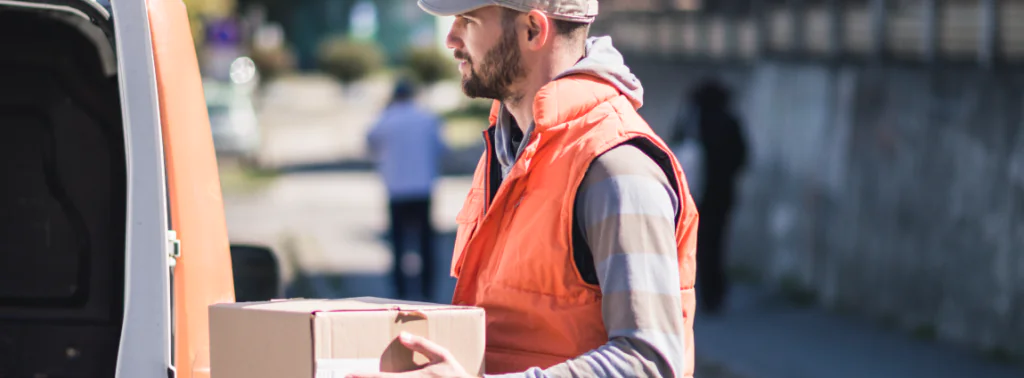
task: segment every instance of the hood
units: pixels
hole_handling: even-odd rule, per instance
[[[636,110],[643,106],[643,88],[639,80],[626,65],[620,52],[613,46],[611,37],[602,37],[590,37],[586,42],[585,56],[572,67],[558,75],[547,85],[539,91],[535,100],[534,118],[539,120],[554,117],[563,111],[571,114],[573,106],[563,107],[555,106],[553,112],[541,112],[542,108],[536,106],[536,102],[543,102],[543,98],[550,96],[557,98],[557,94],[563,86],[568,93],[588,93],[589,89],[594,97],[601,97],[592,85],[593,81],[605,82],[628,98]],[[521,143],[516,150],[511,144],[511,128],[515,127],[510,113],[499,101],[495,101],[491,113],[490,122],[496,125],[495,146],[497,157],[502,169],[503,176],[507,176],[512,167],[528,143]],[[579,84],[580,80],[568,81],[559,79],[579,75],[584,75],[592,77],[591,84]],[[524,142],[529,140],[536,123],[532,123],[524,129]],[[598,90],[602,92],[615,92],[610,87],[600,85],[607,90]],[[584,112],[584,107],[579,103],[575,110]]]
[[[571,75],[584,74],[594,76],[608,82],[625,95],[632,103],[637,110],[643,105],[643,88],[640,81],[625,64],[623,57],[619,51],[613,46],[611,37],[604,36],[602,37],[590,37],[586,42],[586,50],[585,57],[579,61],[576,65],[555,77],[555,80]]]

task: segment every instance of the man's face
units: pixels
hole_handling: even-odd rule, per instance
[[[447,39],[447,46],[453,49],[456,59],[460,60],[459,70],[462,78],[462,89],[467,96],[500,100],[505,100],[515,96],[514,85],[528,73],[524,65],[512,18],[505,15],[505,10],[495,5],[457,16]]]

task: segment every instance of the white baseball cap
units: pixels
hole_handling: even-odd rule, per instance
[[[598,14],[598,0],[593,0],[418,0],[418,5],[425,11],[436,16],[452,16],[462,14],[488,6],[500,6],[524,12],[528,12],[535,9],[545,12],[552,18],[561,20],[585,23],[592,23]]]

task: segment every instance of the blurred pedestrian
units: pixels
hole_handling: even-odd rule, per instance
[[[386,187],[389,201],[390,225],[393,257],[392,274],[397,297],[410,300],[409,285],[418,286],[420,300],[429,300],[432,296],[435,282],[436,260],[434,249],[434,230],[431,220],[432,196],[439,173],[440,160],[446,149],[441,136],[441,118],[418,106],[414,100],[416,89],[412,81],[401,79],[395,84],[392,99],[368,134],[368,146]],[[410,280],[404,252],[408,250],[414,235],[418,237],[415,249],[421,263],[418,282]]]
[[[735,191],[737,178],[747,163],[748,147],[739,121],[730,110],[731,94],[728,88],[716,79],[708,78],[699,83],[683,100],[690,102],[690,117],[681,117],[676,129],[677,142],[698,141],[700,145],[701,177],[702,194],[698,196],[697,205],[701,219],[698,233],[697,258],[699,269],[697,276],[697,288],[702,307],[711,314],[721,309],[727,296],[729,285],[726,269],[726,259],[724,242],[735,199]]]

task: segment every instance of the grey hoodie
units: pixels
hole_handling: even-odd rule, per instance
[[[601,79],[616,87],[620,91],[630,100],[635,108],[639,109],[643,103],[643,87],[638,79],[625,64],[622,54],[613,46],[611,37],[603,36],[601,37],[590,37],[586,42],[585,56],[577,64],[555,77],[554,80],[572,75],[581,74],[591,75]],[[513,151],[512,136],[512,128],[516,126],[510,113],[502,104],[497,121],[495,143],[497,158],[502,168],[502,178],[506,177],[527,143],[533,130],[533,121],[524,131],[523,141],[519,146],[517,150]]]

